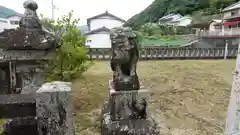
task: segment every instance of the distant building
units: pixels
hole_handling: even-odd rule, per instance
[[[219,20],[213,19],[209,24],[209,31],[216,31],[221,29],[222,21],[223,20]]]
[[[3,6],[0,6],[0,20],[1,18],[0,25],[0,31],[5,30],[3,29],[17,28],[19,26],[19,22],[23,15],[11,9],[7,8]]]
[[[90,31],[86,33],[86,37],[87,39],[85,45],[91,48],[111,48],[110,32],[110,28],[111,29],[115,27],[122,26],[125,22],[126,21],[114,15],[109,13],[106,10],[106,12],[95,16],[87,19],[87,23],[89,30]]]
[[[162,17],[158,20],[158,24],[163,25],[167,25],[182,26],[187,26],[191,24],[192,20],[193,19],[189,16],[183,16],[179,14],[169,14],[167,15]]]
[[[218,23],[216,27],[220,29],[216,30],[214,31],[216,32],[211,32],[213,31],[209,29],[209,31],[205,31],[203,35],[208,38],[221,38],[230,39],[239,38],[240,36],[240,1],[239,1],[225,8],[221,11],[222,17],[222,19],[220,23]]]
[[[8,29],[11,28],[11,25],[9,20],[4,18],[0,18],[0,31],[1,33],[4,29]]]

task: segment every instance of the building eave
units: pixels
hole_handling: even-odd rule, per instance
[[[85,35],[90,35],[95,34],[101,32],[110,32],[110,29],[109,29],[104,26],[103,27],[93,30],[89,32],[85,33]]]

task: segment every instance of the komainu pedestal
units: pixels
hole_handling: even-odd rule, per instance
[[[157,123],[148,115],[147,114],[147,99],[149,92],[147,89],[141,88],[139,90],[129,91],[117,91],[113,89],[113,83],[114,82],[110,81],[109,86],[109,100],[104,106],[102,110],[101,123],[101,135],[158,135],[159,133],[158,129],[157,128]]]

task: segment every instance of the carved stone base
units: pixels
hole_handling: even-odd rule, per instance
[[[139,79],[138,81],[138,77],[137,75],[135,76],[131,76],[119,77],[117,76],[113,77],[117,79],[114,79],[113,84],[114,89],[117,91],[122,91],[122,90],[126,91],[139,90],[140,88]]]
[[[147,110],[147,104],[148,90],[141,88],[140,90],[124,91],[117,91],[113,89],[113,85],[110,80],[109,83],[109,102],[111,119],[114,120],[132,119],[136,119],[140,118],[141,119],[145,119],[147,115],[146,108]]]
[[[140,90],[122,91],[117,91],[113,89],[112,85],[112,81],[109,81],[109,100],[108,102],[104,104],[104,106],[102,110],[101,121],[101,135],[158,135],[159,133],[157,129],[157,123],[149,116],[147,116],[147,99],[149,92],[148,90],[141,88]]]
[[[160,133],[157,127],[157,123],[150,117],[149,116],[145,119],[127,119],[116,121],[112,121],[109,109],[110,109],[109,105],[106,103],[102,111],[101,124],[101,135],[159,135]]]

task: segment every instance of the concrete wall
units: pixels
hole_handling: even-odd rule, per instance
[[[87,41],[86,45],[91,48],[111,48],[111,43],[110,36],[108,32],[99,32],[99,33],[88,35],[87,34],[87,38],[86,42]]]

